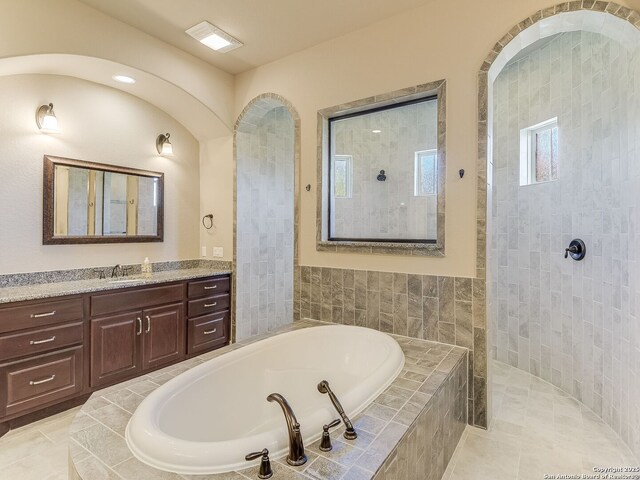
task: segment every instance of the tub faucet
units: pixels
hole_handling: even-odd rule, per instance
[[[353,440],[357,438],[357,434],[354,428],[352,423],[344,411],[344,410],[339,401],[331,389],[328,382],[326,380],[322,380],[317,387],[319,392],[328,394],[329,397],[338,414],[340,415],[344,423],[346,429],[344,433],[344,438],[349,440]]]
[[[307,460],[304,449],[303,439],[300,430],[300,426],[291,407],[284,397],[278,393],[272,393],[266,398],[270,402],[275,402],[279,404],[284,414],[287,424],[289,439],[289,453],[286,460],[289,465],[296,466],[303,465]]]

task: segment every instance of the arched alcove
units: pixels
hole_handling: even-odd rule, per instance
[[[267,93],[254,98],[244,109],[235,125],[234,138],[235,179],[234,186],[234,263],[235,301],[232,327],[234,337],[239,340],[269,331],[292,322],[294,318],[294,271],[297,264],[298,182],[300,130],[299,117],[292,105],[285,99],[275,94]]]
[[[478,154],[478,204],[487,206],[479,219],[478,234],[479,277],[486,271],[487,302],[488,356],[502,360],[548,381],[589,407],[618,433],[637,456],[640,451],[640,415],[635,399],[639,398],[640,330],[635,312],[640,275],[640,267],[635,264],[635,203],[639,180],[634,160],[637,150],[634,133],[640,120],[636,82],[640,41],[640,14],[615,3],[577,1],[565,3],[537,12],[517,25],[497,43],[485,61],[479,74]],[[531,116],[521,114],[508,131],[513,144],[506,150],[497,142],[504,137],[504,122],[494,131],[496,116],[508,110],[494,111],[496,82],[504,68],[512,68],[515,57],[523,51],[534,52],[544,39],[551,40],[560,33],[579,38],[586,31],[590,40],[602,36],[625,51],[627,82],[619,83],[609,112],[622,102],[629,112],[621,115],[626,125],[618,125],[606,119],[581,137],[573,133],[580,121],[591,124],[594,115],[602,115],[597,108],[591,116],[591,100],[574,101],[571,121],[563,120],[566,131],[559,122],[559,136],[574,145],[571,151],[564,151],[566,161],[564,175],[560,169],[558,184],[521,186],[517,179],[521,150],[514,147],[513,128],[524,128],[518,121],[536,123]],[[588,256],[581,263],[563,259],[564,248],[573,237],[585,237]],[[546,189],[550,195],[547,207],[536,200],[530,205],[531,190],[522,194],[527,205],[511,199],[523,189]],[[588,91],[597,102],[606,101],[609,92],[598,90],[597,85]],[[503,218],[498,214],[509,202],[513,210]],[[603,169],[602,184],[594,173],[593,169]],[[562,178],[573,190],[558,188]],[[581,90],[579,81],[564,90]],[[543,218],[547,209],[552,209],[553,220]],[[599,152],[594,155],[589,146],[593,140]],[[517,323],[504,329],[504,318]],[[617,75],[612,69],[602,75]],[[583,203],[574,203],[574,195]]]
[[[228,135],[232,133],[216,113],[191,93],[163,78],[135,67],[96,57],[80,55],[50,53],[46,54],[15,56],[0,59],[0,76],[23,74],[47,74],[73,77],[108,86],[138,97],[166,112],[189,130],[197,140],[201,141]],[[117,74],[126,74],[136,79],[135,85],[126,85],[115,81],[112,77]]]

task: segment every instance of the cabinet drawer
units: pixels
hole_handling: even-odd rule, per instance
[[[155,287],[145,288],[137,288],[99,295],[95,295],[91,297],[91,316],[94,316],[139,309],[183,301],[183,296],[184,288],[183,284],[174,284]]]
[[[210,349],[217,346],[223,345],[228,341],[227,328],[229,315],[229,311],[227,310],[215,314],[203,316],[195,319],[188,320],[188,340],[187,345],[188,355]]]
[[[16,362],[0,365],[0,381],[3,385],[0,390],[3,394],[0,406],[0,412],[5,415],[12,415],[79,393],[82,389],[82,368],[83,348],[79,346],[65,350],[42,355],[37,357]]]
[[[83,343],[83,325],[81,321],[75,323],[62,325],[45,328],[33,329],[29,331],[0,336],[0,361],[44,352]]]
[[[194,298],[208,296],[216,294],[226,293],[230,291],[230,280],[229,276],[223,276],[202,280],[188,282],[188,298]]]
[[[83,303],[81,298],[68,299],[55,301],[50,301],[0,309],[0,333],[2,333],[55,324],[65,322],[82,320],[83,316]]]
[[[218,295],[196,300],[190,300],[188,303],[188,317],[194,317],[224,310],[229,308],[229,293],[226,294]]]

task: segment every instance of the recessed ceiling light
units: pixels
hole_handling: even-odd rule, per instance
[[[117,74],[112,77],[115,81],[126,84],[135,84],[136,82],[137,81],[133,78],[129,76]]]
[[[217,27],[206,21],[204,21],[186,30],[186,33],[213,50],[223,53],[230,51],[243,46],[243,43]]]
[[[372,130],[372,133],[377,133],[375,134],[381,133],[381,130],[377,129]]]

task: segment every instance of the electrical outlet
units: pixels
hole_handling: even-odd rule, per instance
[[[223,257],[223,247],[213,247],[213,254],[212,252],[213,257]]]
[[[202,246],[201,249],[201,255],[203,258],[207,256],[207,248],[206,246]]]

